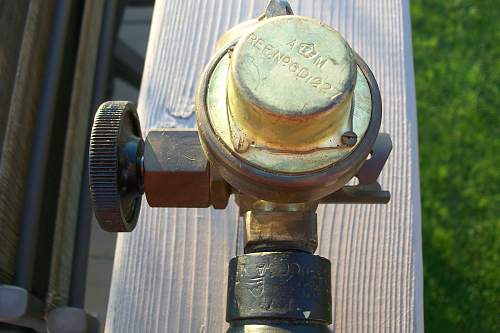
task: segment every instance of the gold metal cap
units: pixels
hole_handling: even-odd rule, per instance
[[[353,92],[356,82],[357,68],[352,49],[338,32],[316,20],[298,16],[281,16],[264,20],[249,34],[244,37],[238,42],[232,55],[228,80],[227,100],[233,122],[253,141],[289,150],[299,150],[336,135],[350,114]]]

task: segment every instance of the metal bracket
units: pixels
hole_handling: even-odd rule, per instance
[[[271,0],[267,6],[265,12],[265,17],[269,18],[271,17],[287,15],[292,15],[294,14],[292,9],[288,1],[284,0]]]
[[[46,326],[44,318],[44,306],[43,302],[32,295],[25,289],[20,287],[9,285],[0,285],[0,322],[31,328],[38,332],[46,332]]]
[[[25,289],[17,286],[9,285],[0,285],[0,322],[11,324],[17,326],[31,328],[37,332],[60,333],[95,333],[99,332],[99,320],[87,313],[82,308],[68,307],[57,308],[49,312],[47,317],[45,311],[45,305],[42,301],[31,294]]]
[[[392,150],[392,141],[389,134],[385,133],[379,133],[375,142],[372,148],[371,158],[366,161],[361,168],[356,176],[359,180],[360,184],[364,185],[376,183],[379,176]]]
[[[334,203],[348,203],[357,204],[361,203],[368,204],[385,204],[389,202],[390,198],[390,192],[382,190],[380,185],[377,180],[389,156],[392,149],[392,141],[389,134],[385,133],[379,133],[371,151],[371,156],[361,167],[356,176],[359,181],[359,185],[350,186],[348,185],[322,199],[321,203],[327,204]]]
[[[99,333],[99,323],[98,319],[86,313],[83,309],[71,307],[63,307],[52,310],[48,315],[47,320],[47,329],[48,333]]]

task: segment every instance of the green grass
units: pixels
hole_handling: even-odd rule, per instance
[[[413,0],[411,4],[419,129],[421,182],[423,219],[423,230],[425,317],[426,332],[500,332],[500,114],[500,4],[490,0],[467,1],[453,0]]]

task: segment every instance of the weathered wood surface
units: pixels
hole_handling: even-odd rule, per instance
[[[352,205],[323,206],[319,208],[320,243],[319,254],[332,259],[334,332],[423,332],[423,304],[417,135],[409,6],[407,1],[391,0],[309,1],[290,1],[296,14],[316,17],[338,29],[371,67],[380,85],[384,106],[383,131],[390,133],[394,142],[394,149],[381,177],[382,186],[391,190],[393,198],[388,206]],[[233,203],[226,211],[202,209],[151,209],[144,205],[139,225],[133,233],[119,236],[117,245],[106,332],[164,332],[215,333],[224,331],[226,272],[229,259],[239,251],[237,211]],[[139,103],[140,117],[145,130],[156,127],[194,126],[193,101],[197,77],[212,53],[215,41],[226,30],[239,22],[258,15],[264,7],[266,0],[191,0],[177,1],[157,0],[155,9]]]

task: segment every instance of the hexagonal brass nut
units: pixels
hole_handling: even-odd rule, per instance
[[[222,209],[226,208],[228,204],[229,198],[232,192],[231,186],[222,178],[216,169],[212,167],[210,170],[210,202],[212,206],[216,209]]]
[[[145,142],[144,161],[144,187],[147,200],[150,206],[155,207],[210,207],[210,180],[209,163],[200,143],[197,130],[184,129],[169,129],[167,130],[154,130],[149,132]]]
[[[245,236],[244,241],[245,249],[245,253],[287,250],[297,250],[314,253],[317,247],[317,217],[315,211],[248,211],[245,216]]]

